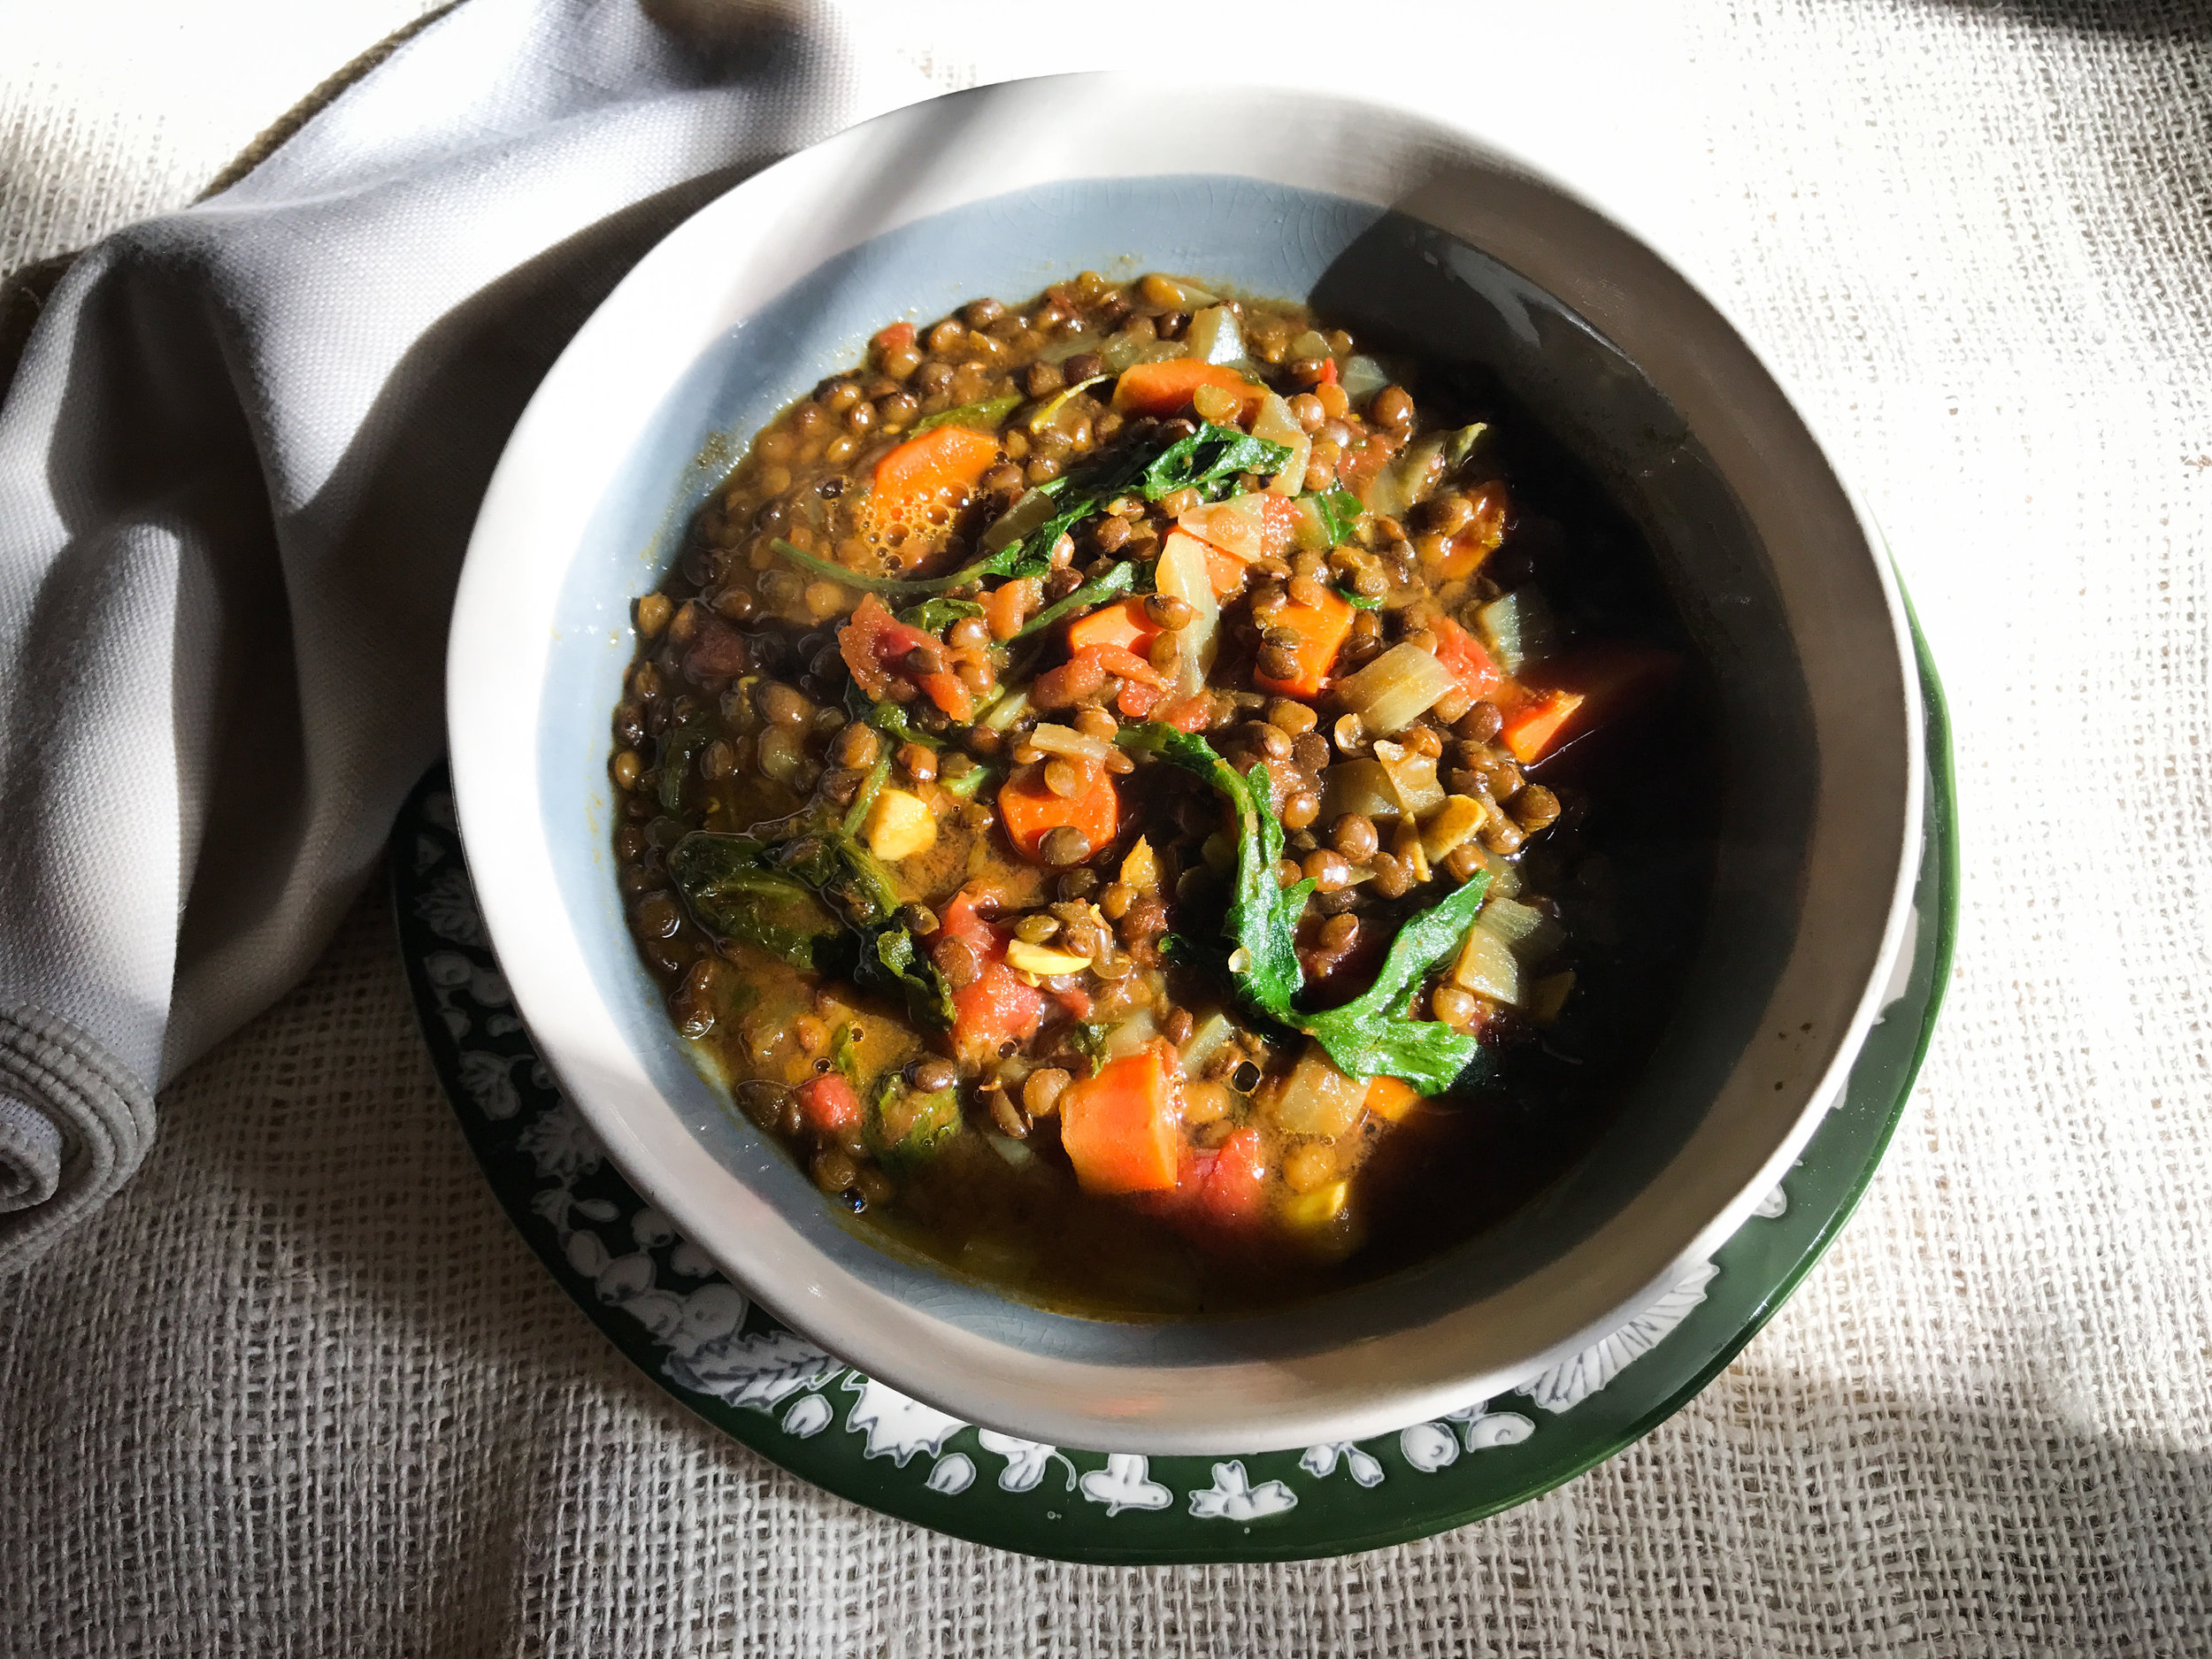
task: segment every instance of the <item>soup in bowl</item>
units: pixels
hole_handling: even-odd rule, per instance
[[[1162,121],[1111,156],[1051,138],[1071,105],[1149,96],[1110,76],[995,88],[885,117],[757,176],[672,233],[588,324],[525,415],[487,499],[457,606],[450,680],[457,802],[492,939],[549,1064],[630,1178],[749,1291],[849,1361],[956,1415],[1040,1440],[1110,1449],[1232,1451],[1361,1435],[1512,1384],[1620,1319],[1741,1219],[1801,1146],[1857,1048],[1899,942],[1918,835],[1918,712],[1898,597],[1866,528],[1800,418],[1719,314],[1602,213],[1471,140],[1388,111],[1258,89],[1231,94],[1233,136],[1194,151]]]

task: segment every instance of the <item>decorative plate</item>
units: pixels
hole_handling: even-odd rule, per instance
[[[1298,1559],[1354,1552],[1429,1535],[1517,1505],[1571,1479],[1643,1436],[1686,1403],[1744,1347],[1809,1271],[1855,1209],[1901,1114],[1936,1019],[1955,934],[1957,855],[1947,716],[1932,664],[1916,631],[1927,711],[1929,797],[1911,949],[1839,1098],[1792,1171],[1739,1233],[1651,1307],[1607,1339],[1506,1394],[1375,1439],[1228,1458],[1096,1454],[1018,1439],[957,1421],[849,1368],[756,1307],[628,1186],[535,1055],[492,955],[463,859],[444,767],[427,774],[402,809],[389,849],[401,943],[429,1051],[487,1178],[524,1237],[599,1328],[653,1380],[707,1421],[793,1472],[849,1500],[941,1532],[1014,1551],[1105,1564]]]

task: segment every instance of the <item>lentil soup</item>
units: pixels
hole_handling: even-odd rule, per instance
[[[1046,1306],[1117,1318],[1237,1313],[1339,1289],[1417,1261],[1511,1217],[1590,1148],[1653,1045],[1694,941],[1715,794],[1696,677],[1636,533],[1583,473],[1475,375],[1379,351],[1295,303],[1229,296],[1160,273],[1122,283],[1087,272],[1014,307],[987,297],[927,326],[885,326],[859,369],[833,375],[766,425],[690,524],[676,570],[635,605],[637,651],[614,716],[615,854],[633,932],[680,1032],[728,1083],[733,1098],[872,1237]],[[1634,881],[1658,847],[1668,879]]]

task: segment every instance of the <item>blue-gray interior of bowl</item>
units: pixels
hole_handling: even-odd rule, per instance
[[[931,1315],[1033,1351],[1101,1363],[1174,1364],[1310,1352],[1421,1322],[1508,1284],[1583,1239],[1655,1177],[1687,1138],[1740,1056],[1794,933],[1799,879],[1818,775],[1809,705],[1766,555],[1733,495],[1670,403],[1620,352],[1560,303],[1487,256],[1426,225],[1364,203],[1256,180],[1187,176],[1065,181],[972,204],[884,234],[833,259],[730,330],[693,366],[652,421],[589,524],[561,595],[540,741],[545,824],[563,902],[626,1039],[702,1145],[844,1266]],[[1715,679],[1729,772],[1709,922],[1677,1017],[1616,1126],[1594,1154],[1509,1225],[1328,1303],[1243,1319],[1122,1325],[1054,1314],[876,1248],[840,1224],[790,1156],[733,1111],[682,1047],[631,940],[608,860],[610,718],[632,649],[629,606],[665,573],[687,522],[745,436],[828,373],[857,362],[867,336],[893,317],[934,318],[979,295],[1025,296],[1087,267],[1125,276],[1156,268],[1214,278],[1252,294],[1303,297],[1354,326],[1378,320],[1439,357],[1480,363],[1595,472],[1651,537],[1668,588]]]

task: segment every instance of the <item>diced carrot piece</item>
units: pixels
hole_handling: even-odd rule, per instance
[[[1401,1079],[1386,1074],[1379,1074],[1371,1079],[1364,1100],[1364,1108],[1370,1113],[1386,1121],[1396,1122],[1424,1098],[1419,1093]]]
[[[807,1124],[819,1133],[831,1136],[859,1125],[862,1118],[861,1103],[850,1083],[841,1075],[833,1072],[813,1078],[793,1092]]]
[[[1614,720],[1659,691],[1680,668],[1680,658],[1662,648],[1626,641],[1603,641],[1586,645],[1542,664],[1529,673],[1525,701],[1507,713],[1502,734],[1509,750],[1524,764],[1532,764],[1577,738]]]
[[[949,423],[900,443],[879,460],[872,474],[871,489],[878,496],[895,496],[925,502],[950,493],[964,496],[998,458],[1000,446],[995,437],[960,425]]]
[[[1318,382],[1324,384],[1336,384],[1339,380],[1339,373],[1333,356],[1324,359]]]
[[[905,666],[907,656],[918,644],[941,645],[932,635],[895,619],[875,595],[868,595],[861,602],[838,634],[840,652],[859,687],[870,698],[880,700],[889,695],[894,679],[903,679],[920,688],[947,716],[964,723],[972,718],[974,707],[973,693],[950,670],[917,675]]]
[[[998,461],[1001,451],[996,437],[958,425],[946,425],[909,439],[886,454],[875,465],[863,511],[872,540],[906,567],[918,563],[940,543],[941,515],[948,517],[965,504],[985,472]],[[894,543],[893,532],[902,529],[907,533]]]
[[[1073,651],[1092,646],[1111,646],[1133,651],[1147,646],[1164,630],[1147,615],[1141,599],[1131,597],[1099,608],[1069,624],[1067,630],[1068,643]]]
[[[1066,1089],[1060,1102],[1061,1142],[1085,1191],[1110,1194],[1158,1191],[1177,1186],[1181,1143],[1179,1130],[1179,1084],[1164,1044],[1155,1044],[1109,1063],[1094,1076]]]
[[[1324,588],[1319,605],[1285,604],[1271,616],[1269,626],[1292,629],[1300,636],[1294,651],[1299,672],[1294,676],[1277,680],[1254,671],[1253,683],[1262,689],[1309,701],[1318,697],[1328,680],[1331,666],[1351,626],[1356,609],[1333,590]]]
[[[1535,764],[1559,742],[1562,731],[1584,702],[1582,695],[1555,690],[1543,693],[1506,712],[1502,729],[1502,741],[1516,760],[1525,765]]]
[[[1266,388],[1256,386],[1225,365],[1205,364],[1188,358],[1177,358],[1154,363],[1133,365],[1118,377],[1111,406],[1122,413],[1171,417],[1190,408],[1194,393],[1202,387],[1213,386],[1232,392],[1241,400],[1240,418],[1248,419],[1258,411],[1267,395]]]
[[[1433,655],[1449,671],[1466,695],[1478,700],[1494,698],[1503,686],[1505,679],[1479,643],[1461,626],[1448,618],[1439,618],[1430,626],[1436,641]]]
[[[1019,767],[1001,788],[997,800],[1001,819],[1010,841],[1025,858],[1042,864],[1041,844],[1047,833],[1056,827],[1071,827],[1081,833],[1094,853],[1104,848],[1115,838],[1119,824],[1119,799],[1111,778],[1102,767],[1088,767],[1085,787],[1072,798],[1057,795],[1045,784],[1041,763]]]

